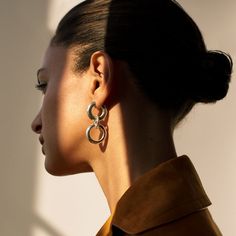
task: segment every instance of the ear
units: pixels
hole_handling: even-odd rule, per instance
[[[98,51],[93,53],[90,59],[90,64],[88,72],[89,72],[90,82],[90,94],[92,98],[92,100],[96,102],[96,105],[98,108],[102,106],[105,102],[108,97],[111,90],[111,85],[113,73],[113,64],[111,59],[109,55],[104,52],[100,51]]]

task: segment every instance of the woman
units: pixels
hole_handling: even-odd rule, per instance
[[[208,51],[198,27],[177,2],[169,0],[88,0],[72,8],[60,22],[47,50],[42,67],[38,72],[38,83],[36,87],[44,93],[44,99],[41,109],[32,124],[32,128],[39,136],[45,158],[45,169],[53,175],[68,175],[86,172],[94,172],[103,190],[109,204],[111,216],[96,235],[161,235],[202,236],[221,235],[220,231],[211,216],[207,207],[211,204],[203,188],[199,178],[188,156],[182,155],[178,157],[173,140],[173,132],[176,127],[197,103],[213,103],[224,98],[227,93],[232,70],[232,62],[230,56],[220,51]]]

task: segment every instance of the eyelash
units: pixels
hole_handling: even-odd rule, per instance
[[[41,83],[37,83],[35,86],[36,89],[44,93],[45,93],[47,87],[47,83],[45,82]]]

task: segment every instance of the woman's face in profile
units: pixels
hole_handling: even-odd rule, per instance
[[[48,172],[54,175],[63,175],[91,171],[90,167],[86,163],[88,144],[84,132],[90,122],[86,114],[86,110],[90,100],[86,92],[89,85],[89,80],[86,80],[86,72],[80,75],[74,72],[74,56],[71,50],[60,47],[49,47],[46,52],[43,62],[42,68],[38,72],[38,80],[39,82],[37,86],[43,92],[43,100],[41,108],[38,114],[32,123],[32,129],[39,134],[39,138],[42,145],[42,149],[45,156],[45,167]]]

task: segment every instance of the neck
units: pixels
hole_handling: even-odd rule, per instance
[[[136,106],[126,106],[117,105],[112,108],[109,117],[109,134],[108,141],[105,152],[91,164],[91,165],[107,199],[110,210],[113,214],[118,201],[128,188],[140,177],[145,173],[161,163],[177,156],[175,149],[169,116],[165,113],[158,112],[152,107],[142,106],[143,110],[135,109],[135,107],[131,113],[130,108]]]

